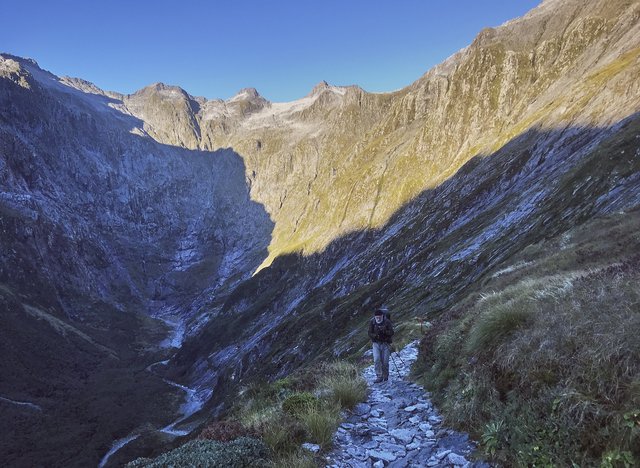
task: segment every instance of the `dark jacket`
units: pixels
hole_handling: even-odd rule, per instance
[[[382,343],[391,343],[394,332],[392,323],[386,316],[380,324],[376,323],[375,318],[370,319],[368,334],[373,342]]]

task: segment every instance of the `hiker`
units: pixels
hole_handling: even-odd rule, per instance
[[[373,383],[379,383],[388,380],[389,374],[389,361],[391,350],[392,337],[394,333],[393,326],[390,319],[382,308],[375,311],[374,317],[370,320],[368,333],[373,343],[373,349],[374,365],[377,378]]]

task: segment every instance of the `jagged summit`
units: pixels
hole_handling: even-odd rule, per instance
[[[36,60],[31,58],[18,56],[5,52],[0,52],[0,58],[4,59],[5,60],[12,60],[16,62],[21,63],[27,64],[40,68],[39,64]]]
[[[229,102],[239,100],[244,100],[263,99],[262,97],[256,89],[252,87],[242,89],[227,101]]]
[[[169,97],[174,96],[190,96],[187,91],[180,87],[181,86],[167,84],[162,82],[156,82],[142,88],[135,92],[130,96],[159,93]]]
[[[316,95],[324,91],[325,90],[330,88],[330,86],[328,82],[324,80],[322,80],[311,89],[310,95]]]
[[[348,89],[354,86],[347,86],[349,87],[331,85],[326,80],[322,80],[311,89],[310,93],[305,97],[317,97],[328,91],[338,95],[344,95]]]

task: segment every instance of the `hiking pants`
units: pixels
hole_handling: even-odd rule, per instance
[[[373,342],[373,348],[374,366],[377,378],[388,378],[389,374],[389,369],[390,347],[391,347],[389,343],[383,343]]]

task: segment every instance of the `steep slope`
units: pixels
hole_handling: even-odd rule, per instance
[[[525,466],[535,464],[598,466],[599,462],[632,466],[640,457],[640,387],[640,338],[637,332],[640,326],[638,279],[640,272],[640,240],[638,233],[640,213],[637,209],[594,219],[559,236],[529,246],[486,277],[478,289],[440,316],[424,340],[420,372],[446,414],[448,422],[473,430],[485,440],[487,449],[506,465]]]
[[[182,393],[143,368],[166,355],[160,346],[169,331],[161,321],[179,324],[196,310],[198,297],[208,297],[226,282],[246,278],[264,257],[272,225],[263,209],[249,199],[242,160],[232,151],[202,152],[161,145],[139,133],[140,121],[123,112],[116,99],[77,80],[61,80],[25,60],[3,55],[0,59],[0,233],[3,248],[0,257],[0,295],[4,309],[0,317],[3,331],[0,392],[2,413],[14,421],[2,441],[0,458],[9,463],[53,465],[72,458],[78,464],[96,464],[113,439],[144,423],[166,426],[181,403]],[[8,401],[30,402],[42,409],[36,414]],[[139,408],[134,417],[123,411],[104,411],[105,407]],[[179,325],[169,340],[178,345],[183,332]],[[17,447],[30,447],[35,439],[41,442],[24,454]],[[50,437],[53,426],[62,430],[58,437]],[[86,88],[83,92],[72,88],[68,83]]]
[[[384,302],[402,320],[417,315],[436,315],[462,298],[490,270],[531,243],[557,235],[595,216],[632,208],[638,204],[639,91],[638,4],[620,1],[614,6],[592,1],[584,8],[549,1],[526,17],[480,36],[471,46],[394,98],[428,87],[437,96],[432,80],[441,72],[450,73],[453,92],[434,106],[434,94],[424,95],[422,121],[403,125],[389,116],[386,123],[401,142],[414,127],[430,142],[413,155],[411,176],[401,170],[402,152],[392,153],[393,175],[404,181],[429,173],[418,170],[429,163],[428,154],[439,165],[427,183],[432,185],[395,213],[381,228],[355,231],[333,240],[321,252],[282,256],[228,296],[209,304],[215,321],[182,347],[174,362],[203,385],[221,388],[258,378],[281,376],[317,356],[357,352],[367,341],[362,329],[370,309]],[[495,48],[516,54],[518,49],[532,46],[542,51],[554,42],[556,51],[528,63],[543,63],[536,75],[521,83],[519,77],[486,85],[481,84],[493,69]],[[492,89],[499,94],[509,88],[521,98],[520,113],[507,117],[485,97]],[[325,222],[336,211],[318,207],[313,218],[301,217],[324,235],[338,230],[339,222]],[[348,172],[356,187],[371,180],[365,170],[355,170],[369,165],[370,160],[361,155]],[[593,18],[602,18],[604,32],[597,34],[579,32]],[[272,250],[277,239],[281,217],[295,212],[293,205],[272,215],[276,221]],[[340,186],[329,185],[334,191],[327,198],[334,208],[342,202]],[[373,199],[359,194],[355,206],[362,208]],[[221,390],[212,401],[212,406],[228,393]],[[270,171],[275,188],[279,185],[275,168]],[[437,158],[430,150],[433,146],[442,151]],[[302,190],[305,205],[311,192]],[[447,131],[456,144],[446,142]],[[521,69],[513,64],[511,75]],[[374,197],[370,184],[367,194]]]

